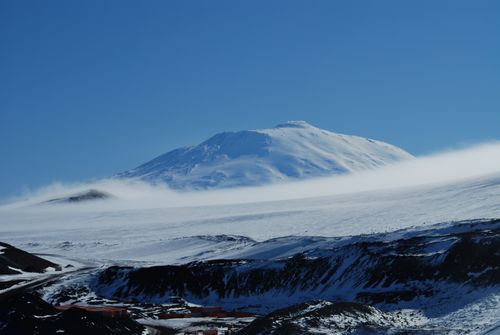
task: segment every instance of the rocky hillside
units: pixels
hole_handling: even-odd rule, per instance
[[[33,272],[40,273],[46,271],[49,267],[55,270],[60,269],[60,266],[37,256],[22,250],[16,248],[8,244],[0,242],[0,275],[8,275],[19,274],[23,272]]]
[[[144,302],[161,302],[171,296],[180,296],[191,302],[264,312],[312,299],[322,299],[353,302],[381,306],[413,307],[429,309],[435,301],[449,301],[450,305],[464,303],[483,289],[499,287],[500,281],[500,220],[476,220],[435,226],[427,230],[403,231],[341,239],[326,239],[312,247],[285,259],[242,259],[219,260],[176,265],[139,268],[125,267],[110,267],[100,273],[93,283],[93,289],[101,296],[124,300],[134,299]]]
[[[350,333],[363,334],[409,334],[405,331],[410,327],[418,326],[418,319],[412,313],[386,313],[373,307],[354,303],[336,303],[318,300],[306,302],[278,310],[255,320],[249,325],[237,333],[237,335],[306,335],[329,334],[346,334]]]
[[[47,335],[60,334],[85,335],[89,334],[98,335],[137,335],[146,334],[145,327],[127,317],[114,318],[101,315],[97,313],[93,313],[80,309],[74,308],[61,312],[34,294],[25,293],[20,295],[13,296],[0,304],[0,334],[5,335]]]

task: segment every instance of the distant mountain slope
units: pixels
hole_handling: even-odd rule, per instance
[[[258,185],[292,179],[299,179],[345,173],[373,168],[413,157],[410,154],[395,146],[382,142],[355,136],[342,135],[317,128],[303,121],[291,121],[269,129],[264,129],[221,133],[196,146],[181,148],[166,153],[132,170],[119,174],[119,178],[136,178],[155,183],[163,182],[176,189],[198,189]]]

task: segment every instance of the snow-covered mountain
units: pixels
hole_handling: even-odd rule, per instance
[[[290,121],[273,128],[221,133],[196,146],[180,148],[162,155],[134,169],[121,173],[118,177],[139,179],[154,183],[163,182],[176,189],[199,189],[258,185],[275,182],[346,173],[369,169],[411,158],[410,154],[399,148],[383,142],[360,137],[338,134],[317,128],[303,121]]]
[[[271,313],[257,319],[237,334],[470,334],[494,334],[498,331],[500,310],[500,171],[500,144],[496,144],[429,157],[422,157],[368,172],[305,182],[241,189],[189,192],[173,192],[162,187],[114,180],[45,191],[31,200],[0,206],[0,234],[3,241],[32,253],[57,255],[94,268],[84,268],[42,289],[43,299],[53,304],[111,305],[127,303],[140,322],[174,327],[179,334],[184,331],[186,320],[159,320],[158,314],[182,310],[186,304],[220,307],[229,312]],[[0,311],[0,323],[14,324],[9,314]],[[199,325],[199,318],[192,318],[190,325]],[[110,195],[106,200],[97,201],[103,194]],[[37,323],[45,320],[35,315]]]

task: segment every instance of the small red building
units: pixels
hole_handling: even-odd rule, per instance
[[[74,308],[80,309],[89,312],[97,313],[104,316],[111,317],[124,317],[129,315],[128,310],[123,308],[103,306],[86,306],[76,305],[68,304],[70,305],[55,306],[56,309],[60,311],[65,311]]]
[[[185,318],[189,318],[193,317],[191,313],[162,313],[158,315],[159,320],[160,319],[168,319]]]

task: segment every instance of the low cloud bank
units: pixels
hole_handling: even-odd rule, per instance
[[[38,206],[39,208],[56,207],[66,207],[86,209],[91,208],[106,210],[188,206],[197,206],[242,203],[296,199],[406,187],[413,187],[439,183],[445,183],[500,173],[500,142],[491,142],[464,149],[450,151],[414,159],[377,169],[348,175],[312,179],[265,186],[218,190],[181,192],[174,191],[165,186],[155,186],[142,182],[110,179],[78,184],[68,184],[56,183],[26,194],[1,207],[6,209],[43,203],[48,200],[69,196],[93,189],[110,193],[117,198],[100,201],[91,201],[74,205],[50,205]]]

